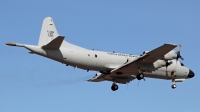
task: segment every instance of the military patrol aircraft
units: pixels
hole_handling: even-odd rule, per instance
[[[46,17],[43,22],[43,23],[39,39],[38,45],[33,45],[23,44],[8,42],[5,44],[11,46],[24,47],[29,50],[31,54],[36,54],[62,63],[71,66],[89,71],[100,71],[93,77],[87,81],[94,82],[109,81],[113,82],[111,89],[114,91],[118,89],[117,83],[124,84],[128,83],[135,79],[139,80],[144,79],[144,77],[160,79],[171,80],[172,82],[172,89],[176,88],[176,82],[181,82],[186,79],[194,77],[194,72],[188,68],[184,66],[184,64],[177,60],[180,59],[184,60],[180,53],[181,49],[181,45],[165,44],[153,50],[149,51],[144,51],[142,55],[136,56],[138,55],[124,54],[112,52],[106,52],[86,49],[73,44],[69,43],[64,40],[65,36],[60,36],[57,31],[54,23],[52,17]],[[178,46],[178,51],[172,50]]]

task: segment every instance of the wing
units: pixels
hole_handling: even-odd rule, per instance
[[[171,51],[172,50],[176,47],[177,47],[177,45],[171,44],[165,44],[151,51],[146,53],[146,56],[144,60],[142,61],[144,62],[140,62],[140,64],[144,63],[145,64],[149,64],[147,63],[151,64],[158,60],[159,59],[164,59],[164,55]]]
[[[177,45],[169,44],[165,44],[161,46],[145,54],[144,54],[133,61],[126,64],[120,67],[113,70],[112,70],[110,74],[100,74],[87,81],[96,82],[107,80],[110,81],[119,80],[118,83],[124,83],[122,84],[129,82],[134,79],[139,72],[139,68],[142,66],[149,66],[153,65],[153,63],[159,59],[163,59],[164,55],[168,53],[170,51],[174,49]]]

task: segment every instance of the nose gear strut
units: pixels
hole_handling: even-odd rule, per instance
[[[172,87],[171,85],[172,89],[174,89],[176,88],[176,83],[174,78],[172,81]]]

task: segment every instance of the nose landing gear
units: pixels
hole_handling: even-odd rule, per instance
[[[114,91],[118,90],[118,85],[114,82],[111,87],[112,90]]]
[[[171,85],[172,89],[175,89],[177,87],[176,84],[175,80],[173,78],[172,83],[172,87]]]
[[[173,90],[174,89],[176,88],[176,84],[174,84],[171,86]]]

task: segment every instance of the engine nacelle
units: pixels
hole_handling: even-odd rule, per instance
[[[164,55],[164,57],[159,57],[160,59],[167,60],[172,60],[176,58],[177,58],[177,52],[173,50]],[[143,55],[149,52],[150,51],[145,51],[144,50]],[[156,56],[155,55],[155,57],[156,57]]]
[[[176,58],[177,56],[177,55],[176,51],[173,50],[164,55],[164,59],[167,60],[171,60]]]
[[[166,62],[167,61],[161,60],[157,60],[157,61],[153,63],[153,64],[156,69],[159,68],[166,66],[168,66]],[[168,61],[168,64],[171,64],[173,62],[169,63]]]

